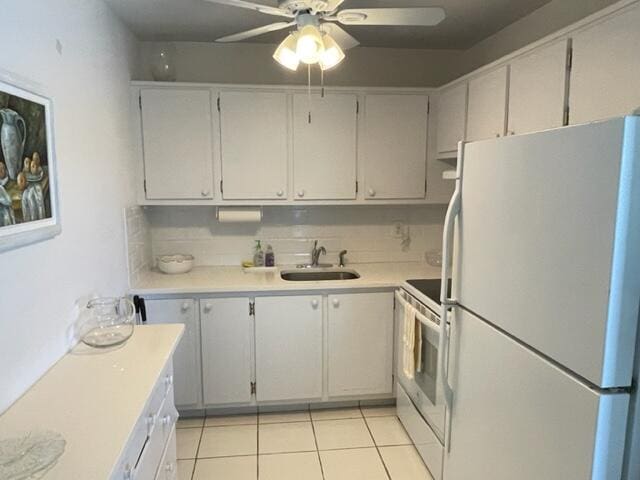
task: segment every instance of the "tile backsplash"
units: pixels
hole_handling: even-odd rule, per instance
[[[148,223],[152,256],[186,252],[195,255],[196,265],[240,265],[241,261],[252,258],[254,241],[260,238],[263,246],[272,245],[278,265],[289,265],[308,262],[314,239],[327,249],[327,255],[319,261],[336,264],[339,250],[348,249],[347,263],[424,261],[426,251],[440,249],[445,211],[445,205],[427,206],[326,206],[264,207],[262,223],[252,224],[220,224],[215,217],[216,212],[214,207],[144,207],[145,221],[133,228],[136,241],[128,240],[135,253],[133,272],[147,260],[148,251],[139,251],[139,240],[146,236],[145,228]],[[132,218],[138,218],[137,213]]]
[[[134,206],[125,208],[124,215],[127,244],[127,252],[129,279],[131,284],[136,283],[141,273],[151,267],[153,262],[151,238],[149,224],[146,213],[141,206]]]

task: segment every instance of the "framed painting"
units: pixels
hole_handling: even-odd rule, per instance
[[[26,86],[7,79],[7,75],[0,75],[0,251],[11,249],[50,238],[60,233],[61,229],[58,207],[58,198],[51,100]]]

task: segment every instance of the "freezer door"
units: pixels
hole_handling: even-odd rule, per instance
[[[495,480],[620,480],[628,404],[628,394],[599,395],[559,369],[481,320],[458,308],[452,323],[449,378],[454,390],[450,437],[447,443],[451,450],[445,454],[444,480],[490,479]]]
[[[464,145],[461,211],[458,223],[456,270],[454,291],[461,305],[496,325],[580,376],[601,387],[630,386],[640,287],[640,116]]]

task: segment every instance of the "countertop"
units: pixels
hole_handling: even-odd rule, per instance
[[[241,267],[228,266],[212,267],[195,267],[189,274],[169,275],[153,270],[142,274],[141,279],[129,289],[132,294],[145,295],[235,293],[324,290],[343,290],[377,288],[395,288],[407,279],[432,278],[441,278],[441,268],[431,266],[426,263],[408,262],[400,263],[376,263],[347,265],[344,270],[354,270],[360,274],[360,278],[351,280],[333,281],[296,282],[281,280],[279,271],[295,269],[295,266],[278,266],[279,272],[245,273]]]
[[[109,478],[122,454],[136,421],[143,412],[156,383],[182,335],[184,327],[180,325],[156,325],[152,326],[136,326],[133,336],[124,345],[107,350],[98,350],[80,344],[62,358],[34,385],[0,417],[0,439],[24,435],[31,431],[49,430],[60,433],[66,440],[65,451],[54,466],[44,476],[44,480],[104,480]]]

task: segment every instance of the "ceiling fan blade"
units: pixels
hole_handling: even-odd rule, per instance
[[[330,35],[343,50],[347,50],[356,46],[359,45],[359,41],[357,40],[338,25],[331,23],[324,23],[320,26],[320,30]]]
[[[224,43],[231,42],[236,42],[267,33],[275,31],[284,29],[296,24],[295,20],[294,22],[280,22],[256,28],[246,31],[234,34],[219,38],[214,41]]]
[[[252,10],[257,11],[261,13],[272,15],[281,16],[292,18],[295,16],[286,11],[278,8],[243,0],[205,0],[211,3],[219,4],[238,7]]]
[[[323,10],[326,10],[326,12],[334,12],[343,2],[344,4],[344,0],[328,0],[327,3],[327,7]]]
[[[348,9],[337,12],[337,18],[339,22],[345,25],[374,25],[405,26],[433,26],[439,24],[446,17],[444,9],[437,7],[419,7],[417,8],[383,8],[361,9]]]

